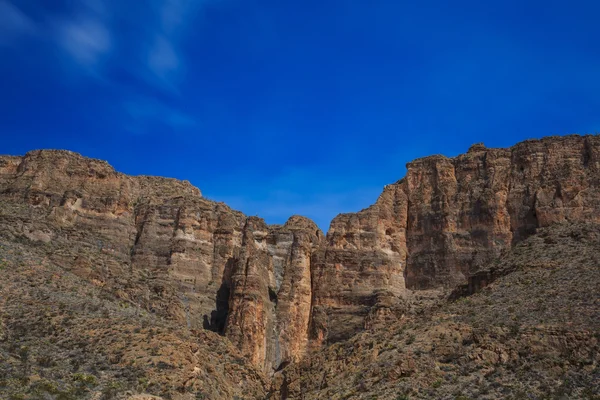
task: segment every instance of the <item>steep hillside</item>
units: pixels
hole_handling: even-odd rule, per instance
[[[265,383],[261,373],[225,338],[209,331],[185,329],[141,309],[125,299],[117,297],[103,286],[80,278],[53,263],[43,250],[29,244],[11,243],[3,240],[0,244],[0,375],[0,399],[59,399],[63,400],[91,398],[105,400],[126,397],[133,393],[151,393],[174,399],[222,398],[259,399],[265,396]]]
[[[308,341],[306,329],[309,323],[311,299],[310,278],[310,257],[314,246],[319,244],[324,236],[314,223],[302,217],[293,217],[283,226],[268,226],[259,218],[249,218],[225,205],[202,198],[200,191],[187,182],[155,177],[133,177],[118,173],[104,161],[88,159],[70,151],[33,151],[22,157],[0,157],[0,239],[9,243],[16,241],[37,248],[50,262],[112,294],[121,300],[149,313],[171,320],[178,327],[198,330],[207,329],[226,335],[261,371],[270,372],[285,361],[289,362],[302,356]]]
[[[272,399],[561,399],[565,398],[600,399],[600,224],[589,223],[560,225],[544,228],[509,251],[490,267],[498,271],[498,279],[476,294],[453,301],[441,300],[433,308],[408,311],[399,322],[362,333],[343,343],[337,343],[278,373],[273,382]]]
[[[315,341],[332,343],[341,338],[347,338],[361,329],[374,293],[382,290],[401,298],[409,288],[414,290],[451,288],[466,281],[467,277],[484,267],[504,250],[524,239],[537,228],[566,221],[600,221],[600,136],[581,136],[573,135],[525,141],[507,149],[494,149],[474,144],[466,154],[452,158],[432,156],[416,160],[408,164],[406,178],[386,187],[374,205],[358,213],[340,215],[332,221],[325,245],[315,255],[313,264]]]
[[[310,219],[293,215],[284,225],[268,225],[260,217],[248,217],[224,204],[205,199],[189,182],[166,178],[123,175],[106,163],[63,150],[37,150],[22,156],[0,156],[0,256],[5,262],[0,278],[0,313],[2,321],[3,390],[18,398],[19,385],[30,391],[35,380],[53,379],[66,394],[74,384],[71,375],[82,373],[93,376],[86,393],[101,392],[111,380],[123,381],[122,389],[170,396],[186,394],[215,398],[263,396],[269,390],[279,397],[306,392],[307,396],[325,396],[334,376],[310,363],[334,364],[330,352],[356,345],[356,360],[371,365],[362,356],[362,338],[385,338],[401,329],[424,337],[423,343],[434,339],[418,329],[447,322],[474,333],[477,323],[442,316],[451,313],[479,314],[480,307],[469,305],[483,294],[445,306],[445,301],[470,295],[493,281],[523,275],[521,266],[530,265],[541,246],[532,235],[541,228],[549,237],[546,248],[555,263],[577,255],[565,242],[588,250],[597,242],[562,239],[551,228],[577,224],[591,232],[600,220],[600,136],[570,136],[525,141],[507,149],[489,149],[477,144],[459,157],[431,156],[408,163],[406,178],[386,186],[374,205],[359,212],[336,216],[325,236]],[[426,374],[415,374],[414,386],[440,377],[435,359],[410,356],[410,360],[434,367]],[[593,276],[579,286],[569,286],[569,302],[597,277]],[[581,326],[595,333],[594,315],[582,314]],[[57,360],[34,364],[29,354],[52,354]],[[172,354],[177,361],[152,358],[163,356],[164,343],[173,343]],[[512,301],[526,295],[515,290],[496,291]],[[130,344],[147,341],[148,346],[133,351]],[[299,373],[304,373],[314,381],[300,384]],[[112,359],[102,373],[92,368]],[[436,396],[419,388],[413,396]],[[157,371],[139,363],[161,363]],[[346,371],[343,362],[330,371]],[[514,258],[519,254],[529,261],[523,264]],[[80,353],[68,350],[82,342]],[[465,308],[450,311],[463,301]],[[77,367],[67,366],[77,357]],[[45,371],[46,364],[57,368]]]

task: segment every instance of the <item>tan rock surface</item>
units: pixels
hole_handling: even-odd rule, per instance
[[[526,141],[507,149],[488,149],[480,144],[472,146],[469,152],[454,158],[431,156],[408,163],[406,177],[394,184],[388,185],[374,205],[358,213],[340,215],[333,220],[324,246],[313,255],[313,307],[311,334],[315,343],[334,342],[349,338],[360,330],[369,311],[375,304],[375,294],[383,291],[399,297],[398,302],[407,295],[407,289],[415,290],[452,288],[464,282],[477,271],[486,269],[488,264],[512,246],[539,228],[566,221],[600,221],[600,136],[571,136]]]
[[[6,239],[40,243],[53,262],[104,289],[116,294],[123,301],[192,329],[207,328],[226,335],[256,364],[268,372],[303,355],[307,346],[312,293],[310,277],[312,253],[324,235],[313,222],[303,217],[293,216],[285,225],[269,227],[259,218],[248,218],[223,204],[203,199],[199,191],[188,183],[164,178],[127,176],[116,172],[106,162],[89,159],[68,151],[33,151],[22,157],[0,157],[0,223],[7,228],[4,233]]]
[[[303,217],[293,216],[282,226],[267,226],[261,219],[254,217],[248,218],[244,231],[241,254],[234,262],[229,309],[225,334],[257,365],[264,366],[265,371],[270,372],[278,368],[283,364],[298,360],[304,355],[308,345],[308,328],[311,306],[311,255],[314,247],[318,245],[323,235],[314,222]]]
[[[431,156],[408,163],[406,177],[386,187],[374,205],[357,213],[337,215],[325,237],[311,220],[294,215],[283,225],[269,226],[259,217],[247,217],[223,204],[205,199],[189,182],[157,177],[132,177],[117,172],[104,161],[89,159],[68,151],[33,151],[22,157],[0,156],[0,239],[6,243],[17,243],[46,257],[50,264],[72,274],[131,307],[169,322],[175,328],[191,331],[211,330],[228,338],[266,377],[328,344],[346,340],[366,329],[373,332],[389,324],[403,324],[411,312],[432,302],[440,292],[470,282],[454,294],[471,294],[502,274],[488,268],[492,261],[539,229],[557,223],[583,221],[600,222],[600,136],[569,136],[527,141],[506,149],[489,149],[476,144],[467,153],[454,158]]]
[[[336,343],[277,373],[272,381],[271,398],[292,399],[497,399],[538,398],[596,399],[600,390],[600,258],[600,223],[566,223],[539,229],[538,233],[523,240],[492,264],[493,269],[508,271],[476,295],[449,302],[443,298],[428,307],[408,307],[404,319],[358,334],[346,341]]]
[[[407,243],[409,255],[406,272],[408,288],[424,288],[445,285],[452,286],[465,280],[466,276],[482,267],[504,249],[521,240],[536,229],[557,222],[599,220],[600,198],[599,183],[600,161],[600,136],[565,136],[522,142],[509,149],[488,149],[475,145],[468,153],[452,159],[436,156],[418,160],[408,164],[408,173],[404,183],[410,204],[407,225]]]

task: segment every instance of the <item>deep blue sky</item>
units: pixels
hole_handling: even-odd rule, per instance
[[[553,134],[592,133],[600,130],[600,1],[515,1],[239,0],[0,0],[0,154],[21,154],[36,148],[63,148],[108,161],[120,171],[130,174],[159,175],[191,180],[209,198],[221,200],[249,215],[260,215],[271,223],[280,223],[296,212],[313,218],[325,231],[336,213],[356,211],[374,202],[384,186],[404,176],[406,162],[417,157],[438,153],[451,156],[464,152],[473,142],[482,142],[491,147],[508,146],[522,140]]]

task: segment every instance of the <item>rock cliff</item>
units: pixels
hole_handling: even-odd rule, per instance
[[[515,245],[489,266],[496,274],[496,280],[474,295],[455,301],[440,300],[431,307],[418,307],[407,311],[404,319],[397,322],[390,321],[381,327],[366,330],[345,341],[333,344],[276,374],[272,382],[271,398],[284,399],[507,399],[527,398],[548,399],[552,398],[593,399],[599,394],[600,330],[600,225],[580,222],[558,224],[543,228]]]
[[[454,288],[540,227],[564,221],[600,221],[600,136],[570,136],[526,141],[508,149],[489,149],[476,144],[465,154],[454,158],[431,156],[408,163],[406,177],[384,189],[374,205],[357,213],[340,215],[333,220],[326,236],[308,219],[294,215],[283,225],[267,225],[262,219],[243,215],[223,204],[208,200],[188,182],[156,177],[132,177],[117,172],[104,161],[89,159],[68,151],[33,151],[22,157],[0,156],[0,223],[2,240],[25,242],[42,250],[51,262],[121,299],[126,303],[191,329],[205,328],[226,336],[257,367],[269,375],[321,345],[346,339],[363,329],[403,318],[405,302],[412,292]]]
[[[484,268],[504,251],[525,238],[538,228],[569,221],[600,221],[600,136],[584,136],[572,135],[525,141],[507,149],[489,149],[481,144],[473,145],[466,154],[451,158],[437,155],[418,159],[408,164],[406,177],[386,187],[374,205],[355,214],[341,214],[333,220],[324,245],[313,255],[313,312],[311,330],[312,338],[316,343],[333,342],[350,337],[363,328],[364,319],[385,292],[385,299],[403,300],[409,290],[452,288],[466,281],[469,276]]]
[[[448,284],[452,286],[463,281],[470,273],[480,269],[503,250],[534,232],[536,228],[567,221],[599,220],[600,136],[566,136],[527,141],[508,149],[487,149],[480,145],[473,146],[468,153],[452,159],[441,157],[430,157],[409,163],[407,176],[402,184],[411,204],[407,221],[409,257],[406,270],[407,288],[425,288]]]
[[[311,313],[311,255],[321,241],[323,234],[313,222],[303,217],[293,216],[282,226],[267,226],[261,219],[254,217],[248,218],[244,231],[241,255],[235,259],[231,281],[231,293],[225,334],[257,365],[264,365],[267,371],[273,371],[288,363],[299,360],[305,353],[308,347],[308,329]]]
[[[69,151],[32,151],[23,157],[0,156],[0,221],[3,239],[24,241],[43,248],[52,262],[110,292],[132,305],[175,321],[180,325],[193,329],[204,328],[224,334],[253,362],[266,372],[300,358],[306,350],[312,297],[310,259],[324,235],[312,221],[295,215],[283,226],[267,226],[261,218],[247,217],[223,204],[204,199],[199,190],[187,182],[155,177],[133,177],[118,173],[104,161],[89,159]]]

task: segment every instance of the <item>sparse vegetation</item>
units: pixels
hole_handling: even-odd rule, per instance
[[[334,398],[347,390],[348,382],[337,377],[358,369],[354,385],[360,384],[360,392],[348,398],[368,398],[375,393],[379,398],[414,399],[496,399],[567,398],[598,399],[599,383],[594,377],[599,375],[600,334],[599,303],[593,299],[600,298],[600,253],[600,226],[593,224],[567,224],[542,229],[499,259],[491,266],[501,272],[499,279],[477,294],[451,302],[443,300],[420,313],[414,312],[404,321],[390,325],[381,330],[361,333],[346,342],[339,343],[311,356],[310,361],[289,367],[285,372],[290,382],[287,389],[304,398]],[[316,386],[311,379],[304,379],[301,386],[296,384],[298,376],[318,377],[329,382],[327,387]],[[373,355],[373,348],[383,349]]]
[[[161,178],[120,176],[103,164],[90,169],[84,157],[68,159],[62,179],[44,186],[25,173],[0,192],[0,398],[35,400],[123,400],[137,394],[153,394],[165,400],[218,399],[473,399],[599,399],[600,277],[600,227],[593,223],[555,225],[533,232],[532,226],[543,220],[537,202],[548,203],[556,194],[553,179],[547,193],[532,187],[540,217],[521,230],[501,233],[520,235],[515,246],[507,250],[508,242],[490,237],[498,233],[476,228],[477,248],[466,231],[439,237],[409,257],[424,259],[423,265],[423,288],[434,282],[433,289],[415,291],[372,289],[390,279],[390,261],[398,266],[394,242],[384,248],[369,245],[378,241],[381,228],[390,239],[411,233],[387,229],[388,215],[405,215],[400,197],[376,212],[370,207],[340,226],[339,232],[349,229],[334,241],[342,248],[333,263],[326,256],[322,265],[335,270],[343,288],[325,302],[327,306],[309,316],[309,326],[294,326],[295,317],[286,320],[277,314],[280,305],[289,306],[280,288],[303,293],[306,302],[294,311],[313,312],[317,305],[312,279],[302,290],[277,274],[273,286],[270,254],[239,245],[239,240],[273,248],[269,237],[251,239],[238,229],[248,221],[239,213],[201,198],[190,184]],[[264,288],[243,293],[241,311],[256,308],[256,319],[268,322],[255,330],[251,318],[239,318],[240,336],[251,349],[252,335],[266,326],[269,334],[283,325],[286,336],[295,329],[329,343],[322,347],[311,341],[307,355],[298,362],[284,362],[272,377],[258,370],[227,338],[217,334],[227,332],[225,321],[240,313],[230,312],[235,288],[223,280],[242,264],[248,268],[235,286]],[[572,202],[582,215],[590,215],[590,198],[560,187],[560,203]],[[478,172],[469,183],[462,178],[460,196],[492,195],[476,181],[482,177]],[[480,280],[448,296],[450,287],[474,271]],[[437,205],[420,223],[439,229]],[[485,224],[465,206],[459,214],[474,225]],[[266,271],[260,281],[248,282],[250,267]],[[586,179],[596,179],[597,165],[585,165]],[[258,253],[257,263],[239,263],[239,258]],[[278,356],[289,349],[267,347],[266,354]],[[296,255],[313,257],[313,243]],[[212,259],[213,265],[192,278],[189,271],[202,269]],[[451,169],[438,171],[439,178],[456,173]],[[528,200],[517,208],[527,213],[531,205]],[[356,256],[361,260],[354,270],[348,267]],[[442,204],[452,197],[435,195]],[[274,344],[269,336],[257,342]],[[586,149],[588,161],[597,155]],[[447,215],[451,226],[455,221],[451,211]],[[434,273],[427,272],[426,265],[435,265]],[[261,222],[260,233],[271,229]],[[304,241],[300,234],[289,243]],[[338,291],[337,283],[324,291]],[[313,279],[313,270],[302,268]],[[482,216],[489,204],[482,202]],[[352,291],[360,285],[360,297]],[[379,281],[372,287],[362,282]]]
[[[190,332],[174,328],[173,324],[157,316],[138,315],[131,307],[123,307],[123,301],[65,270],[44,260],[43,255],[20,244],[5,241],[0,248],[0,255],[9,259],[0,278],[0,398],[31,400],[43,399],[62,400],[96,399],[109,400],[123,398],[124,393],[149,393],[167,398],[181,391],[198,393],[207,399],[219,397],[213,393],[240,393],[240,398],[258,398],[264,389],[259,376],[248,364],[239,364],[240,355],[224,338],[211,332],[199,332],[197,337]],[[213,369],[209,374],[204,366],[211,362],[214,353],[219,351],[224,373],[238,375],[236,382],[247,381],[244,395],[224,378],[188,380],[193,369],[190,362],[200,367],[202,376],[213,376],[220,373]],[[24,261],[24,265],[18,270],[12,263]],[[18,253],[24,255],[22,259],[6,257]]]

